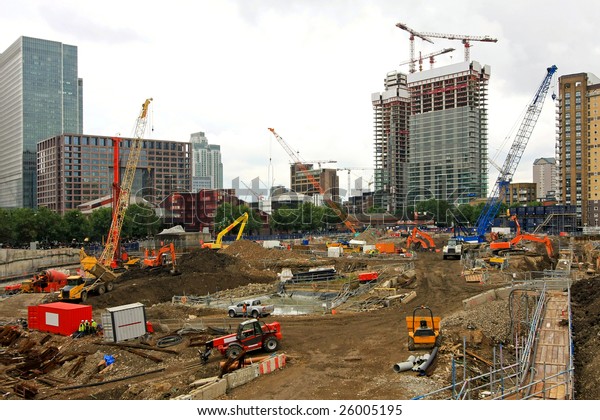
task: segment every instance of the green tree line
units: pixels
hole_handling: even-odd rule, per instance
[[[45,207],[40,207],[36,209],[25,208],[13,209],[0,209],[0,243],[4,246],[18,247],[27,246],[31,242],[37,241],[42,245],[50,246],[75,242],[80,243],[86,238],[93,242],[102,242],[106,237],[112,221],[112,212],[110,208],[100,208],[89,214],[84,214],[78,210],[68,211],[61,215]],[[162,221],[155,214],[152,208],[146,206],[133,204],[128,207],[123,224],[121,236],[122,240],[141,238],[154,235],[163,229]]]

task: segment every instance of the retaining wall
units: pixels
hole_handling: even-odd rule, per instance
[[[286,363],[286,358],[285,354],[278,354],[263,361],[226,374],[222,378],[196,389],[185,395],[179,396],[173,399],[182,400],[207,400],[214,399],[226,394],[228,390],[232,389],[250,382],[261,375],[269,374],[284,367]]]
[[[63,248],[47,250],[36,250],[8,249],[2,248],[0,251],[0,278],[5,277],[15,277],[25,275],[33,274],[43,269],[67,265],[74,265],[79,263],[79,249],[67,248]]]
[[[512,289],[511,287],[505,287],[503,288],[495,289],[484,292],[480,294],[467,299],[463,300],[463,309],[466,310],[476,307],[485,303],[499,299],[507,299]]]

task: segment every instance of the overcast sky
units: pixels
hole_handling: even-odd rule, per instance
[[[327,167],[373,168],[373,115],[370,93],[382,91],[385,74],[395,69],[408,73],[408,65],[399,65],[410,58],[409,34],[395,26],[400,21],[417,31],[495,37],[498,43],[472,42],[471,59],[492,67],[489,88],[489,154],[501,167],[525,108],[546,74],[546,67],[556,64],[558,76],[586,71],[600,76],[600,40],[597,29],[600,1],[491,1],[317,0],[295,1],[271,0],[70,1],[0,0],[0,52],[23,35],[78,46],[79,75],[84,81],[84,133],[89,134],[131,136],[144,99],[154,97],[149,124],[154,129],[146,138],[188,141],[192,132],[204,131],[210,143],[221,145],[226,189],[237,176],[247,183],[259,176],[264,184],[289,184],[289,156],[267,128],[272,126],[304,161],[336,160]],[[558,89],[552,87],[514,179],[518,182],[532,182],[532,161],[539,157],[555,157],[555,106],[549,95]],[[462,42],[436,38],[433,44],[415,41],[415,50],[423,55],[447,48],[455,48],[455,52],[436,57],[436,68],[465,60]],[[366,182],[372,181],[372,171],[351,171],[352,182],[361,175]],[[341,188],[347,185],[347,171],[339,172]],[[498,171],[490,166],[490,182],[494,183]]]

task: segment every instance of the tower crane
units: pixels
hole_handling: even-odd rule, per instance
[[[410,33],[410,38],[409,36],[410,44],[410,53],[409,70],[410,74],[415,72],[415,65],[416,61],[415,56],[414,40],[416,36],[417,37],[425,41],[433,44],[434,42],[426,36],[410,28],[404,23],[397,23],[396,26],[397,27]]]
[[[446,34],[430,32],[422,32],[418,34],[422,37],[441,38],[452,40],[461,40],[464,46],[464,53],[465,61],[470,62],[470,46],[471,41],[491,42],[496,43],[498,40],[495,38],[486,35],[484,36],[460,35]]]
[[[310,172],[306,165],[280,135],[278,135],[274,128],[268,128],[272,133],[284,149],[292,159],[297,167],[307,176],[308,180],[312,183],[314,188],[322,195],[325,202],[343,222],[352,233],[356,233],[356,230],[354,226],[348,219],[346,214],[342,210],[337,203],[335,203],[332,199],[327,197],[327,195],[320,184]]]
[[[445,49],[432,53],[422,56],[420,52],[418,60],[413,59],[402,62],[400,66],[407,64],[411,64],[413,65],[411,70],[408,70],[412,73],[416,72],[415,71],[414,66],[415,61],[418,61],[419,65],[419,71],[423,71],[422,70],[423,59],[429,58],[430,62],[430,68],[433,69],[434,57],[443,54],[451,52],[456,50],[453,48],[445,48]]]
[[[485,233],[490,226],[497,213],[501,203],[506,195],[508,187],[510,183],[525,149],[542,109],[544,100],[549,89],[553,76],[558,68],[553,65],[547,68],[547,73],[526,110],[525,115],[520,125],[515,138],[502,167],[500,171],[492,192],[480,214],[476,223],[476,236],[456,236],[457,240],[462,242],[477,243],[482,243],[486,242]]]
[[[116,202],[116,206],[113,210],[112,220],[105,246],[101,255],[96,264],[100,270],[105,269],[110,266],[118,249],[121,233],[123,223],[130,199],[130,195],[139,158],[143,144],[142,138],[145,131],[147,120],[147,111],[152,98],[149,98],[143,103],[141,111],[137,121],[133,139],[131,145],[124,175],[119,190],[118,198]],[[90,272],[98,277],[92,269]]]

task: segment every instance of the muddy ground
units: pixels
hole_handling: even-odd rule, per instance
[[[485,283],[468,283],[461,275],[461,261],[442,260],[441,253],[423,253],[414,260],[416,276],[409,281],[398,275],[397,293],[416,292],[416,297],[406,305],[393,300],[389,305],[357,306],[374,296],[359,296],[334,313],[325,312],[308,315],[280,315],[264,318],[266,322],[280,321],[284,338],[279,349],[287,355],[287,366],[274,374],[259,377],[251,383],[233,390],[223,399],[319,399],[409,399],[448,385],[450,378],[449,359],[464,335],[469,335],[469,349],[485,358],[490,356],[492,347],[508,340],[508,310],[505,302],[490,302],[472,312],[462,311],[463,300],[489,289],[504,286],[508,277],[499,275]],[[149,339],[150,348],[140,350],[150,358],[120,347],[109,345],[94,335],[76,339],[31,331],[21,331],[22,337],[12,346],[0,348],[0,390],[3,399],[22,399],[14,390],[15,384],[24,383],[36,389],[35,399],[64,400],[68,399],[153,400],[170,399],[194,389],[193,381],[218,375],[221,358],[214,353],[206,366],[199,362],[199,345],[212,337],[206,330],[197,327],[211,325],[233,329],[239,320],[228,319],[224,310],[170,303],[173,296],[227,295],[233,300],[246,296],[252,291],[276,294],[278,282],[277,274],[284,266],[299,270],[332,263],[331,259],[292,250],[266,250],[251,242],[240,241],[221,251],[202,250],[180,257],[177,264],[180,275],[173,276],[168,272],[131,271],[123,275],[112,292],[88,299],[97,318],[105,308],[136,302],[145,304],[147,317],[158,329]],[[600,313],[600,296],[596,279],[585,279],[572,287],[577,391],[577,399],[600,399],[599,387],[600,357],[597,353]],[[430,376],[418,376],[412,372],[395,373],[393,364],[406,360],[408,356],[405,318],[418,305],[428,305],[435,315],[443,317],[442,329],[444,340],[435,368]],[[61,365],[45,373],[27,377],[7,355],[13,355],[28,342],[40,352],[51,347],[59,352]],[[334,260],[338,272],[351,276],[357,271],[378,270],[390,278],[394,276],[394,268],[407,261],[353,256]],[[18,308],[11,308],[11,297],[0,302],[0,324],[13,321]],[[522,257],[521,270],[538,270],[549,268],[544,260]],[[161,338],[174,335],[177,330],[181,333],[181,342],[166,348],[157,348]],[[112,368],[99,372],[98,365],[108,353],[116,357]]]

